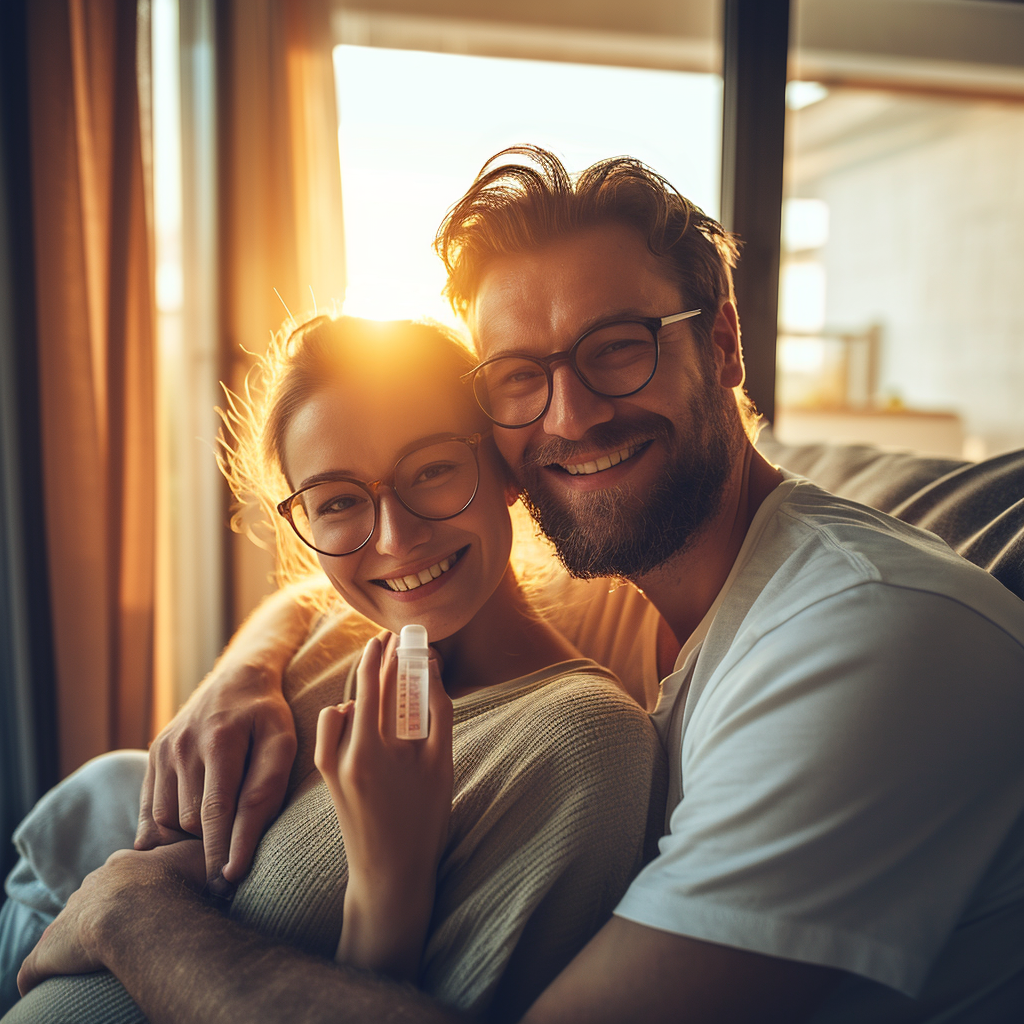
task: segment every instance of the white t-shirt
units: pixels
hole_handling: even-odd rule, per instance
[[[768,955],[841,968],[849,972],[814,1022],[998,1021],[1019,1019],[995,1006],[1024,1007],[1024,604],[985,572],[957,557],[940,539],[788,475],[760,508],[718,601],[681,652],[654,716],[670,754],[669,832],[660,842],[660,854],[636,879],[614,913],[647,926]]]

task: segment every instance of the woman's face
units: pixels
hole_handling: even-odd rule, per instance
[[[493,594],[507,567],[512,538],[508,504],[515,498],[491,444],[486,440],[479,449],[480,482],[476,497],[464,511],[449,520],[422,520],[404,508],[388,485],[377,489],[378,518],[371,539],[358,551],[342,556],[317,555],[334,587],[353,608],[393,633],[410,622],[425,625],[431,643],[447,638],[466,625]],[[368,483],[388,477],[399,458],[422,443],[475,433],[480,427],[430,386],[394,388],[383,394],[378,389],[343,383],[327,387],[304,403],[290,421],[284,435],[284,467],[294,490],[321,473],[340,473]],[[431,581],[399,592],[386,583],[430,572]]]

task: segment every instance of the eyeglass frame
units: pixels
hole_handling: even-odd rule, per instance
[[[406,511],[422,520],[436,522],[452,519],[461,514],[471,505],[479,490],[480,482],[479,445],[487,434],[479,432],[471,435],[444,437],[411,449],[397,459],[389,473],[377,481],[366,481],[340,474],[318,480],[299,489],[277,504],[276,510],[289,524],[300,541],[312,550],[327,557],[344,557],[357,552],[367,545],[376,531],[380,517],[380,501],[377,491],[383,486],[389,487],[398,502]],[[448,515],[435,517],[419,514],[405,502],[394,486],[397,469],[402,461],[420,451],[453,441],[465,444],[471,451],[476,469],[476,481],[471,496],[459,510]],[[302,536],[292,517],[292,504],[296,498],[307,491],[324,484],[336,482],[345,482],[357,485],[369,495],[373,509],[373,522],[367,537],[356,547],[340,554],[323,551]]]
[[[552,364],[564,360],[568,362],[578,380],[591,392],[602,397],[613,398],[622,398],[634,395],[649,385],[658,368],[660,352],[660,330],[669,325],[700,315],[702,309],[695,309],[657,318],[629,317],[610,319],[592,327],[575,340],[569,349],[543,356],[538,356],[516,352],[503,352],[484,360],[459,378],[463,383],[473,386],[474,397],[483,412],[496,425],[506,429],[521,429],[532,425],[544,417],[548,411],[554,394],[554,385]],[[650,374],[641,385],[626,392],[611,394],[598,390],[583,377],[576,362],[576,351],[587,338],[598,331],[617,324],[639,324],[645,326],[653,335],[655,344],[654,363]],[[501,359],[516,358],[533,362],[541,366],[547,378],[548,394],[543,409],[529,421],[519,424],[503,424],[484,408],[475,388],[476,375],[485,367]]]

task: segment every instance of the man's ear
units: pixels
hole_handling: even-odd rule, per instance
[[[725,388],[735,388],[743,383],[744,374],[738,317],[734,303],[727,299],[719,308],[712,330],[715,360],[719,383]]]
[[[508,472],[505,487],[505,495],[507,504],[510,508],[519,500],[521,491],[519,486],[516,481],[512,478],[511,472]]]

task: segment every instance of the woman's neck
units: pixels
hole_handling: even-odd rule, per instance
[[[447,692],[454,698],[538,671],[558,662],[581,657],[580,653],[536,612],[531,607],[511,567],[508,567],[494,593],[468,624],[452,636],[434,645],[444,660],[443,678]]]

